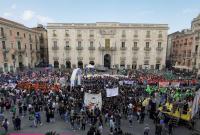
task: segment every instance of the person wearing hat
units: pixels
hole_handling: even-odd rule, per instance
[[[150,128],[148,124],[146,124],[144,130],[144,135],[148,135],[150,130]]]

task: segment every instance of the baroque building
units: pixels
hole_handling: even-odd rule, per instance
[[[40,57],[41,52],[40,48],[41,32],[34,29],[29,28],[19,23],[2,18],[0,18],[0,72],[10,72],[18,70],[16,69],[27,68],[33,68],[38,64],[39,64],[41,60],[41,55]]]
[[[168,24],[135,24],[129,23],[107,22],[99,22],[95,23],[48,23],[47,27],[48,39],[48,44],[49,62],[52,66],[57,68],[61,67],[72,68],[78,67],[82,68],[88,64],[97,65],[101,65],[110,68],[115,68],[124,67],[130,69],[160,69],[165,68],[168,28]]]

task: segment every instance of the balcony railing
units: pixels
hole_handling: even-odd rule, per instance
[[[82,61],[83,59],[83,57],[77,57],[78,62],[79,61]]]
[[[33,43],[33,39],[29,39],[29,42],[32,43]]]
[[[16,36],[15,39],[18,40],[22,40],[24,38],[20,36]]]
[[[59,59],[59,57],[55,56],[53,58],[54,61],[58,61]]]
[[[65,46],[64,49],[67,50],[71,50],[71,47],[69,46]]]
[[[132,58],[133,61],[137,61],[138,60],[138,56],[137,58],[136,56]]]
[[[10,49],[6,48],[1,49],[4,51],[2,52],[8,53],[10,51],[8,50]]]
[[[139,49],[139,47],[132,47],[133,52],[134,51],[138,51]]]
[[[6,39],[6,35],[5,34],[1,34],[0,37],[0,39],[4,40],[3,39],[5,40]]]
[[[150,56],[144,56],[144,59],[150,59]]]
[[[160,51],[159,52],[163,50],[163,48],[162,47],[158,47],[157,46],[156,51]]]
[[[87,48],[89,49],[87,50],[95,50],[95,47],[91,46]]]
[[[149,47],[144,47],[144,51],[151,51],[151,48]]]
[[[8,58],[6,56],[4,59],[5,62],[8,62]]]
[[[118,49],[115,47],[99,47],[99,50],[102,51],[116,51]]]
[[[121,50],[123,51],[127,49],[127,47],[120,47],[120,51]]]
[[[52,50],[58,50],[60,48],[58,46],[54,46],[53,45]]]
[[[31,50],[31,53],[35,53],[35,50]]]
[[[25,53],[25,49],[18,49],[18,52],[21,53]]]
[[[83,50],[83,47],[81,46],[76,47],[77,50]]]
[[[121,62],[122,61],[126,60],[126,57],[120,57]]]
[[[90,62],[91,61],[95,60],[95,57],[89,57]]]

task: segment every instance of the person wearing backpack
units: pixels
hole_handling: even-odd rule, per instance
[[[2,126],[5,130],[6,134],[8,131],[8,127],[9,123],[7,119],[5,119],[2,124]]]

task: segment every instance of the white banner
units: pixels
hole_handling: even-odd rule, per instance
[[[180,82],[171,82],[171,87],[179,87],[180,86]]]
[[[124,84],[132,85],[134,82],[132,81],[124,81]]]
[[[84,102],[85,106],[86,106],[91,110],[92,108],[93,110],[95,106],[99,108],[100,110],[102,107],[102,97],[101,93],[97,94],[95,94],[85,93],[84,98]]]
[[[200,96],[200,91],[199,89],[196,93],[195,97],[193,101],[192,110],[191,115],[192,119],[196,113],[197,113],[199,109],[199,106],[200,102],[199,104]]]
[[[109,97],[118,96],[119,94],[118,86],[117,88],[113,88],[109,89],[111,88],[106,88],[106,93],[108,98]]]

